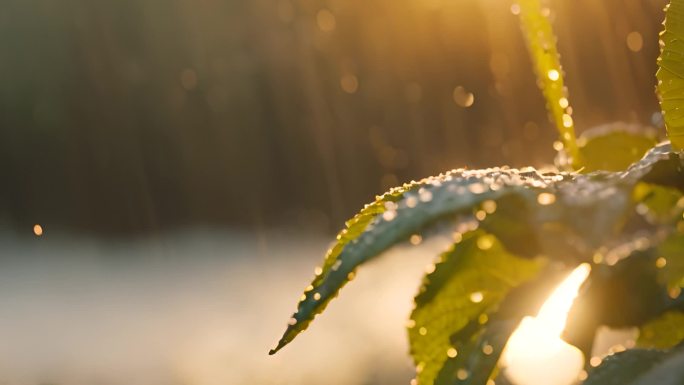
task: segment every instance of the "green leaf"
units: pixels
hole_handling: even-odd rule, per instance
[[[599,366],[590,372],[587,380],[582,385],[681,385],[684,381],[684,346],[680,345],[669,350],[639,349],[629,350],[606,357]]]
[[[680,157],[669,152],[669,145],[661,145],[654,148],[640,161],[632,165],[627,171],[615,173],[599,172],[585,175],[562,173],[540,173],[531,168],[520,170],[505,168],[495,168],[483,170],[457,170],[409,184],[383,195],[347,223],[347,228],[338,235],[338,240],[328,253],[322,267],[302,297],[287,329],[271,355],[294,339],[330,301],[353,276],[357,267],[413,234],[438,221],[472,214],[473,209],[485,201],[496,201],[505,206],[506,197],[515,196],[525,202],[526,211],[522,212],[527,222],[517,224],[531,227],[532,231],[527,233],[535,235],[543,253],[580,262],[592,254],[594,249],[615,235],[632,209],[631,193],[635,185],[642,180],[655,184],[678,187],[684,187]],[[507,245],[516,243],[516,238],[508,237],[494,226],[489,226]]]
[[[660,33],[661,52],[658,62],[659,68],[656,74],[661,107],[668,135],[674,149],[679,150],[684,148],[684,96],[684,48],[684,41],[682,37],[684,33],[684,0],[672,0],[666,8],[666,15],[664,23],[664,31]]]
[[[411,315],[408,331],[411,350],[417,369],[418,384],[431,385],[442,367],[449,357],[458,354],[466,354],[464,342],[468,342],[470,338],[453,343],[451,337],[458,332],[468,336],[468,331],[478,331],[488,320],[489,315],[512,288],[535,276],[541,267],[541,262],[519,258],[507,252],[495,237],[482,231],[465,233],[461,242],[457,243],[448,251],[442,254],[433,272],[426,276],[415,301],[416,306]]]
[[[338,234],[338,241],[327,253],[324,264],[302,297],[286,331],[276,347],[270,353],[274,353],[288,343],[306,328],[316,314],[320,313],[339,290],[352,277],[357,266],[376,256],[393,245],[435,221],[460,213],[470,213],[472,209],[485,200],[494,200],[507,194],[523,194],[534,200],[538,192],[558,181],[555,175],[544,176],[534,172],[521,172],[517,170],[496,168],[481,171],[457,170],[407,185],[382,196],[347,223],[347,228]]]
[[[670,311],[651,321],[641,327],[639,337],[637,341],[638,346],[646,348],[655,348],[662,349],[671,348],[681,343],[684,339],[684,313],[677,311]]]
[[[656,145],[657,141],[654,133],[644,132],[634,127],[621,123],[614,123],[585,131],[577,141],[583,172],[591,172],[600,170],[611,171],[620,171],[625,169],[642,158],[647,151]]]
[[[536,314],[550,294],[567,275],[568,269],[558,267],[558,265],[550,264],[534,274],[534,278],[528,279],[507,291],[504,298],[495,305],[490,306],[486,317],[481,316],[470,321],[466,326],[452,334],[449,339],[451,345],[458,354],[454,357],[449,357],[439,371],[434,383],[440,385],[454,384],[467,385],[483,385],[488,384],[490,379],[496,378],[498,373],[497,364],[510,337],[524,316]],[[497,383],[503,381],[498,377]],[[425,383],[418,380],[419,384]]]
[[[572,117],[566,89],[563,80],[563,71],[561,67],[559,55],[556,46],[556,37],[553,32],[548,16],[544,13],[539,0],[519,0],[519,4],[521,24],[528,48],[537,76],[538,83],[541,88],[546,101],[546,106],[553,121],[556,125],[565,150],[570,157],[570,164],[577,166],[579,160],[575,137],[574,124]]]

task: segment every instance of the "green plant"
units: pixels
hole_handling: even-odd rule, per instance
[[[493,168],[482,170],[454,170],[392,189],[364,207],[341,231],[310,285],[306,289],[283,336],[271,355],[293,340],[356,274],[357,267],[394,245],[438,223],[453,223],[455,244],[440,256],[420,287],[408,325],[411,353],[416,364],[417,384],[487,384],[498,376],[497,363],[511,334],[525,316],[536,313],[553,288],[578,265],[588,263],[593,267],[569,314],[563,337],[589,355],[598,326],[641,328],[640,347],[608,357],[598,368],[591,370],[585,384],[646,384],[684,381],[684,347],[679,346],[684,336],[684,297],[680,295],[684,280],[684,153],[684,50],[684,0],[673,0],[667,10],[658,75],[662,110],[671,142],[656,143],[656,139],[647,133],[627,131],[617,124],[610,130],[588,131],[577,140],[552,29],[538,0],[520,0],[517,6],[528,45],[552,120],[557,124],[563,146],[554,172],[541,172],[534,169]]]

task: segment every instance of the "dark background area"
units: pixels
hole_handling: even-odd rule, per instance
[[[313,229],[332,231],[375,195],[396,184],[457,167],[544,165],[552,160],[555,132],[547,118],[517,22],[506,0],[327,0],[117,0],[4,0],[0,12],[0,223],[28,235],[36,222],[49,231],[80,232],[109,236],[153,234],[163,230],[201,226],[239,227],[250,231],[293,223]],[[658,38],[665,0],[557,0],[550,3],[578,130],[617,120],[650,125],[658,108],[654,92]],[[456,104],[453,91],[460,86],[475,97],[471,107]]]

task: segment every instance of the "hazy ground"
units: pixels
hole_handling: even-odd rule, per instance
[[[0,237],[2,261],[0,283],[0,384],[146,384],[258,384],[405,384],[413,377],[403,327],[424,266],[431,259],[430,244],[422,249],[401,247],[368,266],[306,333],[276,356],[268,357],[267,352],[281,334],[302,290],[308,283],[327,246],[328,239],[299,237],[287,239],[283,234],[254,235],[213,232],[174,234],[162,240],[117,243],[79,239],[52,239],[48,229],[42,238]]]

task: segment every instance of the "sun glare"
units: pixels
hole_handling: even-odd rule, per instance
[[[502,363],[505,367],[505,375],[516,385],[569,385],[576,382],[582,370],[584,359],[582,354],[579,350],[563,341],[560,337],[565,325],[567,316],[573,301],[577,295],[579,288],[590,272],[590,265],[582,264],[575,269],[554,291],[544,304],[536,317],[525,317],[518,328],[511,337],[503,354]]]

